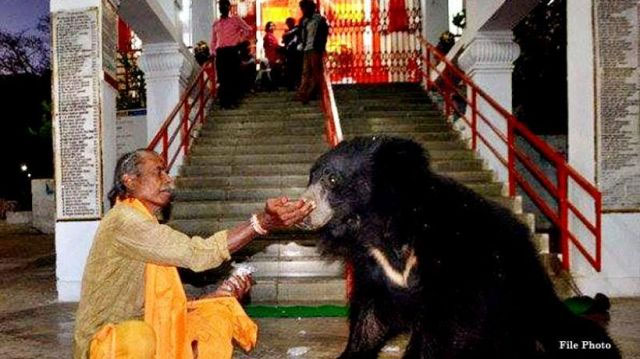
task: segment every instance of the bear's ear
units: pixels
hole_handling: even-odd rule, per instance
[[[418,200],[425,188],[429,186],[430,174],[428,156],[423,148],[417,143],[408,139],[392,138],[385,138],[378,142],[372,156],[373,189],[372,198],[374,206],[379,205],[392,210],[399,210],[398,206],[406,206]]]

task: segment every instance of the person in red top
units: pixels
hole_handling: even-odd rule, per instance
[[[282,63],[281,54],[282,48],[279,44],[277,39],[274,34],[275,26],[274,22],[268,21],[265,27],[265,31],[266,33],[263,39],[263,45],[266,57],[269,63],[269,68],[271,69],[271,73],[272,77],[277,84],[278,81]]]
[[[270,65],[275,65],[279,61],[278,50],[279,46],[278,41],[274,34],[275,26],[273,22],[270,21],[266,23],[265,29],[266,33],[263,39],[264,43],[264,49],[266,58],[269,60]]]
[[[216,60],[216,64],[217,78],[220,86],[218,95],[221,107],[226,108],[236,107],[239,101],[240,91],[237,85],[240,74],[240,60],[237,45],[243,41],[247,40],[250,34],[251,29],[243,20],[236,16],[230,16],[229,13],[231,5],[229,0],[219,0],[220,19],[216,20],[212,27],[212,35],[211,48]]]

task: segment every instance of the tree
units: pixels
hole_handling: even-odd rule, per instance
[[[0,143],[0,166],[3,170],[3,174],[0,178],[0,198],[18,200],[21,209],[29,209],[31,205],[30,196],[30,178],[51,178],[53,174],[53,151],[51,129],[51,87],[49,22],[48,17],[42,17],[35,29],[14,33],[0,29],[0,106],[3,110],[0,125],[0,132],[5,135]],[[28,167],[24,170],[20,169],[23,164]]]
[[[6,75],[17,74],[24,74],[41,75],[50,68],[49,25],[49,19],[47,16],[40,18],[34,34],[32,30],[25,30],[15,33],[0,28],[0,74]]]

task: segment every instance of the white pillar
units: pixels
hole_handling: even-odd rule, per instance
[[[108,46],[116,44],[116,8],[108,2],[97,0],[50,0],[50,7],[54,28],[52,32],[53,70],[54,145],[56,160],[56,220],[55,228],[56,270],[58,299],[62,301],[75,301],[79,299],[81,279],[86,258],[101,216],[108,208],[107,193],[112,185],[115,162],[115,133],[116,91],[105,79],[105,71],[110,72],[115,59],[115,47],[109,50]],[[111,19],[107,23],[100,20]]]
[[[486,93],[508,111],[512,111],[512,81],[513,63],[519,55],[519,47],[513,40],[512,31],[486,31],[477,33],[459,58],[458,63],[463,71]],[[487,103],[478,97],[478,110],[507,138],[507,124],[505,119],[501,116]],[[491,169],[495,171],[502,182],[507,180],[507,169],[497,160],[492,152],[479,139],[478,148],[480,156],[485,159]],[[487,125],[483,124],[482,120],[478,119],[478,130],[506,160],[507,158],[507,146]],[[467,113],[470,114],[470,109],[467,105]]]
[[[439,38],[441,34],[449,29],[449,17],[448,0],[421,0],[421,9],[423,21],[422,24],[422,36],[427,39],[427,41],[434,45],[438,43]]]
[[[174,108],[179,102],[184,89],[188,85],[193,69],[197,65],[191,54],[183,52],[177,43],[154,43],[143,45],[140,67],[145,73],[147,100],[147,144],[151,141]],[[169,154],[171,155],[176,151],[180,141],[179,135],[172,145]],[[181,155],[171,169],[175,173],[181,163]],[[179,123],[179,116],[170,128],[172,132]]]
[[[193,44],[203,40],[209,45],[211,42],[211,28],[213,23],[214,7],[214,0],[192,0],[191,7],[191,12]]]

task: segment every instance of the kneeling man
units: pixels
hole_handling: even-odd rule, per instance
[[[279,227],[287,227],[299,222],[312,211],[313,202],[288,201],[285,197],[267,200],[264,212],[253,215],[251,219],[231,229],[216,233],[209,238],[191,237],[158,222],[155,215],[170,203],[173,180],[167,173],[163,159],[153,151],[138,150],[122,156],[117,162],[114,179],[114,187],[108,195],[115,205],[103,218],[96,233],[83,274],[81,297],[76,317],[73,348],[75,359],[96,358],[140,358],[173,359],[202,358],[231,358],[232,338],[247,351],[255,344],[257,332],[255,324],[249,319],[233,296],[220,297],[218,292],[208,298],[188,302],[175,267],[183,267],[198,271],[214,268],[230,258],[230,254],[242,248],[258,235]],[[241,295],[249,286],[240,283],[230,294]]]

